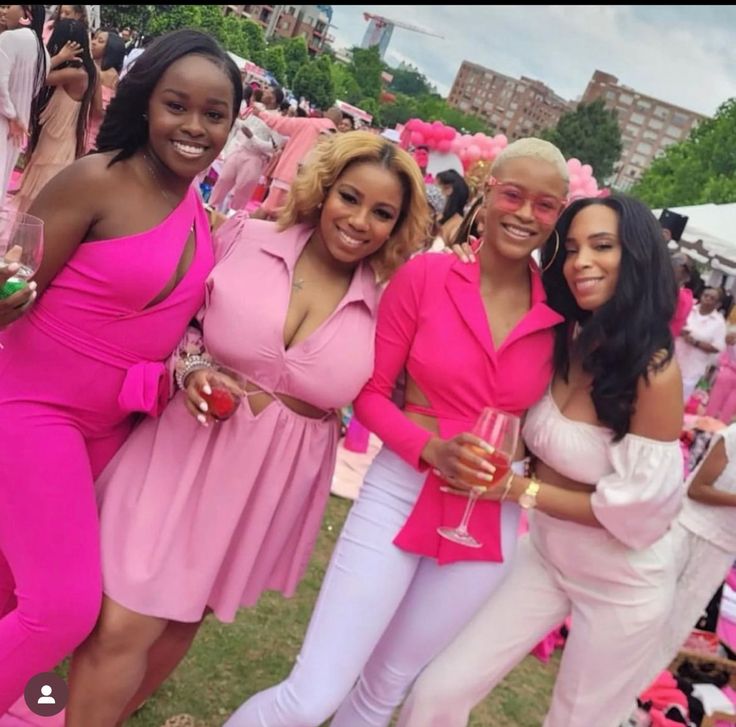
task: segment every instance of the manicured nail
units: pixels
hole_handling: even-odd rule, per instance
[[[12,262],[3,267],[7,270],[7,272],[13,273],[17,272],[20,268],[20,264],[16,262]]]
[[[35,291],[37,287],[37,283],[35,281],[31,281],[28,287],[33,291]]]
[[[206,426],[207,426],[207,420],[205,416],[201,414],[197,415],[197,419],[200,423],[201,425]]]
[[[490,474],[484,473],[486,472],[482,472],[477,475],[480,479],[481,479],[485,481],[492,482],[494,481],[494,476]]]
[[[473,254],[471,254],[470,259],[471,262],[474,263],[476,262],[476,256]]]
[[[207,412],[208,410],[208,406],[206,402],[200,402],[199,407],[199,409],[203,412]]]
[[[489,462],[482,460],[482,465],[485,470],[491,473],[495,473],[496,469],[494,465]]]
[[[203,392],[208,395],[212,395],[212,390],[209,384],[205,383],[203,387]]]

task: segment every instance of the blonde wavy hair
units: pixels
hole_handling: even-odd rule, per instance
[[[380,280],[386,280],[413,253],[422,248],[430,218],[423,179],[416,163],[408,153],[390,142],[369,132],[355,131],[335,134],[320,141],[305,161],[291,187],[287,202],[276,222],[282,230],[299,223],[318,225],[323,203],[332,187],[349,166],[358,163],[375,163],[396,174],[402,186],[403,197],[400,211],[389,240],[368,259]]]

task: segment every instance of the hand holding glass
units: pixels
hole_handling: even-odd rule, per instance
[[[471,432],[490,446],[490,450],[476,446],[470,445],[474,454],[483,458],[495,467],[492,486],[498,486],[508,474],[518,441],[520,421],[517,416],[489,407],[482,411]],[[438,527],[438,533],[444,538],[468,547],[478,548],[483,545],[468,532],[468,524],[476,503],[488,486],[488,482],[480,478],[463,479],[464,484],[470,485],[468,500],[461,522],[456,528]]]
[[[43,221],[30,215],[9,211],[0,211],[0,270],[6,269],[10,264],[17,264],[18,268],[0,289],[0,299],[5,298],[17,292],[27,286],[27,281],[33,276],[40,266],[43,255]]]

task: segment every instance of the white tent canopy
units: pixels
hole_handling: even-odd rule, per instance
[[[736,203],[724,204],[710,204],[675,207],[667,208],[689,218],[682,236],[688,240],[702,240],[704,248],[713,255],[717,255],[731,262],[736,266]],[[654,214],[659,217],[661,210],[653,210]]]

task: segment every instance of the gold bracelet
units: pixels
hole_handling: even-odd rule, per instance
[[[500,501],[504,501],[508,495],[510,491],[513,481],[515,473],[511,472],[503,491]]]

